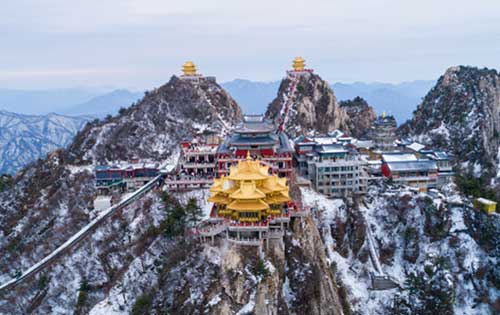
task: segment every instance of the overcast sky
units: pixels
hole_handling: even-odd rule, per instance
[[[500,69],[500,0],[407,0],[312,0],[304,1],[282,0],[254,0],[250,1],[226,0],[173,1],[165,0],[2,0],[0,6],[0,88],[115,87],[138,89],[148,89],[163,83],[173,74],[179,74],[181,63],[193,59],[202,74],[217,76],[219,82],[241,77],[253,80],[280,80],[296,54],[303,56],[309,66],[330,82],[374,81],[397,82],[420,79],[436,79],[449,66],[461,64]]]

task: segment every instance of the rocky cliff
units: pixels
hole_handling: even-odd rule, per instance
[[[289,77],[284,78],[281,82],[277,96],[269,105],[265,116],[276,121],[279,119],[281,109],[289,97],[293,97],[286,124],[285,125],[285,130],[290,137],[294,138],[299,135],[315,132],[325,134],[336,129],[348,130],[349,126],[348,117],[346,113],[342,110],[337,101],[334,93],[327,82],[322,79],[317,75],[312,73],[304,73],[296,78],[296,87],[294,95],[289,95],[289,90],[293,79]]]
[[[214,81],[210,80],[194,81],[180,79],[174,76],[167,84],[147,93],[143,99],[131,107],[122,111],[119,115],[108,120],[104,123],[98,122],[87,125],[76,137],[74,143],[69,147],[68,155],[72,163],[81,164],[114,160],[127,160],[133,157],[140,158],[153,158],[161,160],[169,156],[179,140],[195,133],[211,130],[223,134],[230,130],[233,125],[243,119],[241,110],[234,100]]]
[[[171,158],[180,139],[208,129],[223,133],[242,118],[241,111],[235,101],[213,80],[204,80],[200,82],[186,81],[173,77],[168,83],[148,93],[141,101],[112,118],[87,124],[67,149],[60,149],[49,154],[46,159],[39,160],[20,171],[10,187],[0,194],[0,283],[4,282],[43,258],[99,214],[92,208],[92,201],[95,195],[93,164],[114,160],[126,160],[130,158],[151,159],[163,162]],[[161,217],[156,208],[154,195],[149,195],[150,202],[140,201],[124,211],[128,218],[115,220],[76,253],[61,264],[55,264],[51,270],[13,292],[5,299],[0,299],[0,313],[19,314],[31,313],[38,314],[72,314],[78,304],[74,296],[82,277],[99,277],[101,289],[109,281],[124,274],[142,250],[135,249],[134,244],[148,244],[152,239],[148,227]],[[116,261],[111,253],[116,253]],[[105,273],[108,278],[100,278]]]
[[[452,185],[447,186],[441,193],[425,194],[406,188],[382,184],[370,186],[363,204],[350,204],[338,199],[329,199],[309,189],[304,189],[305,203],[316,208],[314,214],[325,245],[328,259],[337,274],[339,287],[349,303],[351,311],[346,310],[344,314],[358,314],[362,315],[439,314],[453,315],[466,314],[497,314],[499,310],[500,275],[498,271],[500,219],[496,216],[489,216],[470,207],[459,204],[471,205],[468,200],[459,196]],[[393,279],[401,287],[381,291],[372,289],[372,276],[378,274],[371,259],[368,228],[373,240],[373,248],[383,273]]]
[[[459,66],[449,68],[425,97],[423,101],[414,112],[413,118],[400,128],[400,133],[411,135],[423,142],[427,142],[446,149],[455,154],[463,169],[477,177],[484,176],[488,178],[498,177],[500,134],[500,75],[496,70],[486,69],[480,69],[472,67]]]
[[[351,100],[348,100],[339,102],[340,107],[344,110],[349,118],[349,128],[351,135],[357,138],[362,138],[366,136],[377,116],[373,108],[361,97],[357,96]]]
[[[283,242],[271,242],[269,249],[231,247],[224,240],[203,244],[190,237],[173,237],[167,234],[167,209],[183,207],[192,197],[206,214],[211,207],[206,202],[209,191],[200,189],[192,192],[178,193],[166,199],[156,190],[117,212],[80,244],[64,254],[50,266],[11,290],[0,292],[0,314],[90,314],[95,315],[124,314],[342,314],[345,303],[336,285],[336,276],[325,255],[324,246],[314,223],[310,218],[294,221]],[[4,283],[47,255],[99,214],[91,205],[95,194],[93,164],[113,160],[125,160],[131,157],[160,160],[170,159],[181,138],[208,129],[224,132],[241,118],[239,107],[218,85],[211,81],[198,83],[180,80],[174,77],[165,85],[147,94],[143,100],[110,119],[90,123],[78,135],[69,149],[52,152],[48,157],[24,169],[0,196],[0,283]]]

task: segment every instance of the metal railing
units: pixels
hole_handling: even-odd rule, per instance
[[[70,249],[93,232],[100,224],[119,210],[129,205],[150,191],[161,178],[164,175],[158,175],[133,193],[125,199],[103,211],[100,215],[85,226],[78,232],[44,258],[23,272],[18,276],[8,281],[0,286],[0,292],[9,289],[22,282],[47,266],[61,256],[66,251]]]

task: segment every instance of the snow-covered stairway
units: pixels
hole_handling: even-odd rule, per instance
[[[379,259],[378,247],[377,246],[369,223],[365,216],[365,212],[360,209],[361,214],[366,228],[366,239],[369,249],[370,259],[376,272],[371,275],[372,285],[372,290],[385,290],[400,287],[399,280],[385,273],[382,268]]]
[[[52,252],[16,277],[0,285],[0,292],[4,291],[13,287],[39,272],[63,255],[69,250],[88,236],[93,233],[95,229],[120,209],[124,208],[140,198],[157,186],[161,179],[175,168],[175,165],[169,165],[169,161],[165,161],[160,167],[160,174],[128,196],[117,204],[112,206],[105,210],[97,217]]]
[[[288,114],[294,98],[297,84],[299,79],[299,76],[289,72],[289,76],[290,82],[288,90],[287,97],[280,111],[280,112],[278,120],[279,124],[278,123],[277,133],[282,133],[280,132],[284,131],[285,125],[288,119]]]

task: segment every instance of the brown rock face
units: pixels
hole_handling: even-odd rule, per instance
[[[348,130],[349,126],[347,114],[342,110],[337,102],[335,95],[328,83],[315,74],[311,73],[304,73],[297,80],[297,85],[286,124],[285,125],[285,132],[292,138],[305,134],[316,132],[321,134],[325,134],[336,129]],[[266,112],[266,117],[277,121],[280,115],[280,111],[283,105],[290,95],[288,95],[289,87],[292,82],[291,78],[287,77],[281,82],[277,97],[270,103]]]
[[[376,118],[376,114],[374,110],[363,98],[359,97],[355,97],[354,99],[340,102],[340,106],[346,113],[349,118],[350,124],[349,126],[350,134],[355,137],[360,138],[366,136]]]

